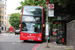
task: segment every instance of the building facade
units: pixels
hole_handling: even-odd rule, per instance
[[[7,30],[6,30],[8,33],[10,26],[11,28],[10,22],[9,24],[10,14],[8,14],[7,17],[6,21],[7,23]]]
[[[67,37],[66,35],[67,42],[66,40],[67,44],[67,45],[72,46],[74,47],[73,50],[75,50],[75,24],[75,20],[73,20],[71,21],[66,24],[67,28],[67,32],[66,30],[67,34],[66,33]]]
[[[8,0],[0,0],[0,23],[2,30],[1,28],[1,32],[6,32],[6,1]]]

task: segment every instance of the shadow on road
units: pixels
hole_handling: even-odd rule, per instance
[[[42,43],[44,42],[34,41],[23,41],[20,43],[36,43],[34,44],[38,43]]]

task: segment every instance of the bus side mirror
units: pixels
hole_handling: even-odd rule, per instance
[[[19,24],[19,27],[21,27],[21,24]]]
[[[45,27],[45,24],[43,24],[43,27]]]

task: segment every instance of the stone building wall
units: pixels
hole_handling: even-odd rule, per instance
[[[71,22],[67,23],[67,38],[66,36],[67,40],[67,45],[72,46],[74,46],[74,50],[75,50],[75,20],[72,20],[74,21],[69,21]]]

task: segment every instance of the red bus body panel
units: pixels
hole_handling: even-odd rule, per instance
[[[42,41],[43,32],[43,28],[44,16],[44,8],[41,6],[33,6],[36,7],[42,7],[42,32],[40,33],[27,33],[21,32],[21,26],[20,29],[20,40],[27,40],[30,41],[28,40],[38,41]],[[25,6],[24,5],[22,9],[21,20],[21,24],[22,22],[23,10]]]
[[[42,41],[42,33],[38,33],[34,34],[35,33],[31,34],[33,33],[27,33],[19,32],[21,33],[20,36],[20,40],[30,40],[30,39],[34,41]],[[40,35],[41,35],[41,36],[40,37]]]

